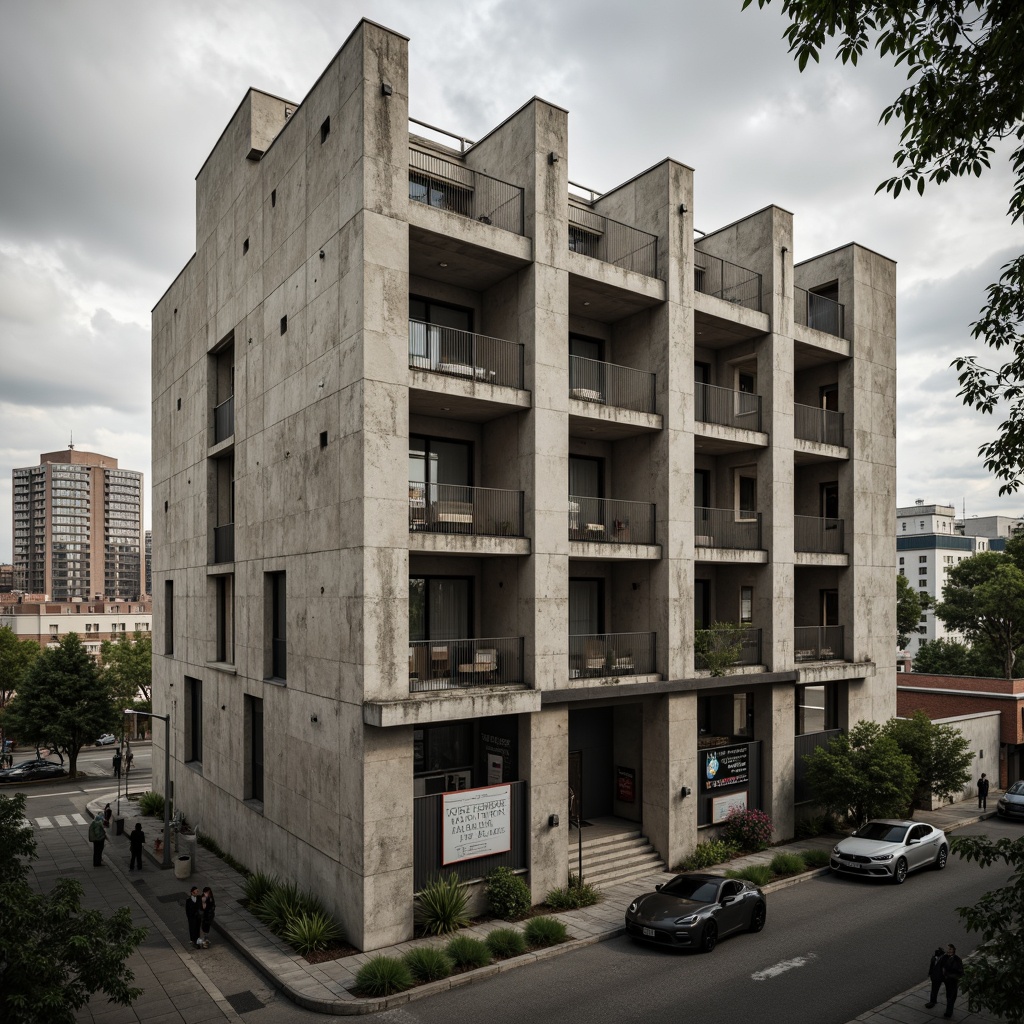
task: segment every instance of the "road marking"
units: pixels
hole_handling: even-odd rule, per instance
[[[75,813],[71,815],[71,820],[79,825],[84,825],[89,824],[80,813]]]
[[[817,954],[812,952],[805,955],[782,961],[772,966],[753,973],[750,978],[755,981],[770,980],[790,970],[808,965],[813,960],[817,958]]]
[[[36,818],[35,820],[38,827],[42,829],[48,828],[52,828],[53,825],[46,816],[41,818]]]
[[[63,815],[55,815],[54,820],[57,825],[61,827],[69,827],[71,824],[71,822],[67,816]]]

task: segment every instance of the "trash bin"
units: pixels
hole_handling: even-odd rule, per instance
[[[191,873],[191,857],[188,855],[179,855],[175,857],[174,869],[175,877],[181,880],[189,878]]]
[[[198,870],[197,846],[197,836],[194,834],[179,834],[179,852],[183,854],[187,854],[191,860],[192,870]]]
[[[125,820],[124,817],[118,817],[114,819],[115,827],[115,835],[120,836],[124,834],[124,824]]]

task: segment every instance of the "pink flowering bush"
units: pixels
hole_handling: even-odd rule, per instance
[[[737,809],[730,812],[726,819],[721,838],[743,851],[754,852],[766,849],[771,844],[773,829],[772,822],[768,814],[758,809]]]

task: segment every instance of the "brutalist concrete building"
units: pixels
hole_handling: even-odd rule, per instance
[[[501,864],[524,872],[537,902],[576,865],[576,821],[582,821],[590,880],[619,878],[651,862],[674,864],[735,807],[762,807],[785,837],[806,799],[799,756],[850,722],[894,713],[895,264],[854,242],[794,264],[792,213],[770,206],[706,234],[694,231],[694,170],[669,158],[602,195],[570,187],[568,113],[534,97],[477,142],[447,137],[409,118],[407,38],[363,20],[300,104],[250,90],[197,175],[197,250],[153,313],[154,710],[171,715],[175,804],[244,862],[317,888],[357,945],[370,950],[412,934],[414,892],[441,870],[474,881]]]

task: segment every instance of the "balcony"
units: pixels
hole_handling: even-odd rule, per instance
[[[484,383],[522,389],[524,377],[523,345],[516,343],[410,319],[409,324],[409,368],[423,370],[477,383]]]
[[[762,312],[761,283],[763,278],[760,274],[712,255],[695,250],[694,257],[695,290],[756,311]]]
[[[409,199],[521,235],[524,231],[523,189],[439,156],[409,149]]]
[[[795,515],[794,520],[794,551],[801,552],[836,554],[844,554],[843,519],[815,517]]]
[[[715,670],[723,655],[727,655],[726,667],[741,667],[762,665],[761,644],[761,628],[755,627],[723,628],[714,625],[707,629],[697,629],[695,635],[695,669],[700,670]]]
[[[655,413],[656,396],[656,374],[649,372],[570,354],[569,361],[569,397],[583,402],[620,408],[645,413]]]
[[[214,554],[213,563],[218,564],[234,562],[234,523],[214,527]]]
[[[409,688],[411,693],[462,689],[481,686],[519,685],[523,683],[523,661],[524,637],[509,637],[505,638],[412,641],[409,646]]]
[[[794,661],[799,662],[833,660],[842,660],[844,648],[844,627],[840,625],[830,626],[794,626]]]
[[[844,446],[844,416],[842,412],[811,406],[794,404],[794,434],[796,438],[813,442],[838,446]]]
[[[651,545],[655,544],[655,505],[650,503],[569,495],[568,535],[570,540],[615,544],[630,544]]]
[[[761,396],[698,382],[695,386],[695,419],[699,422],[710,423],[759,432],[761,428]]]
[[[760,550],[762,545],[761,513],[738,510],[694,507],[694,543],[696,547],[736,549],[747,550]]]
[[[524,533],[523,491],[409,481],[409,531],[478,536],[523,537]]]
[[[568,209],[568,250],[653,278],[657,276],[657,236],[606,217],[589,210],[570,205]]]
[[[217,444],[231,437],[234,433],[234,396],[232,395],[214,408],[214,444]]]
[[[794,291],[794,318],[796,323],[842,338],[844,337],[844,305],[832,299],[795,286]]]
[[[572,679],[598,677],[651,675],[656,673],[656,633],[639,632],[635,633],[577,635],[569,635],[569,674]]]

